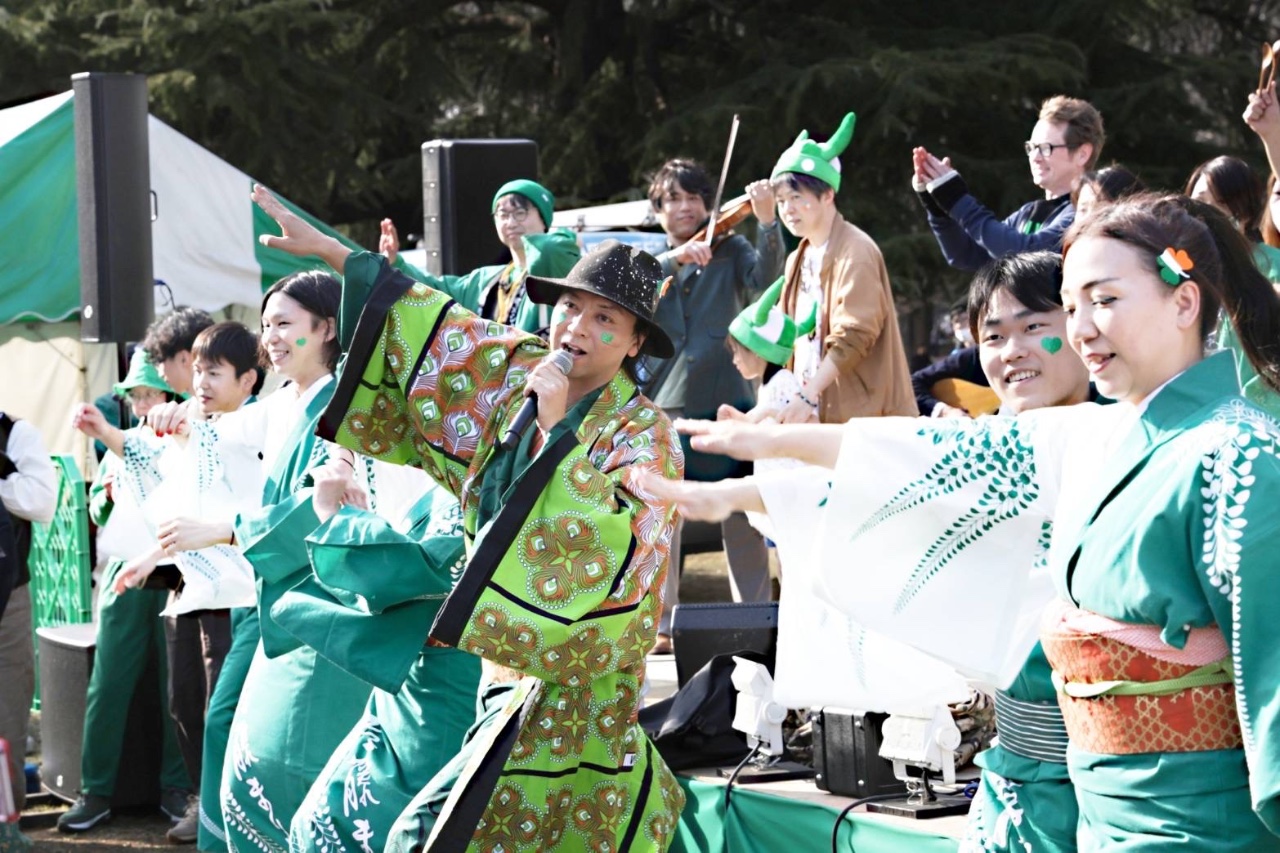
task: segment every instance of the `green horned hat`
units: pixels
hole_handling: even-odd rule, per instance
[[[732,322],[729,330],[734,339],[771,364],[784,365],[791,356],[797,335],[808,335],[816,328],[817,304],[813,302],[809,316],[799,325],[777,305],[785,282],[780,276],[757,301],[742,311]]]
[[[547,229],[551,230],[555,200],[553,194],[546,188],[537,182],[527,179],[517,179],[508,182],[499,188],[492,199],[491,213],[495,212],[499,201],[503,196],[511,194],[518,194],[529,200],[538,211]]]
[[[139,346],[134,351],[131,358],[127,375],[123,380],[113,386],[113,393],[122,398],[127,396],[130,390],[136,387],[146,387],[155,388],[168,393],[174,393],[173,389],[165,381],[147,356],[145,350]]]
[[[802,130],[794,142],[780,157],[771,174],[771,179],[788,172],[810,175],[826,183],[838,192],[841,181],[841,172],[838,156],[845,150],[852,139],[856,122],[856,113],[848,112],[835,133],[826,143],[818,143],[809,139],[807,130]]]

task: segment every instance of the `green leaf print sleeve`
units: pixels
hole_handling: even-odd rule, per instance
[[[604,673],[640,667],[654,634],[661,609],[660,589],[671,541],[673,508],[637,491],[632,476],[641,469],[662,476],[679,476],[679,448],[663,415],[638,395],[619,416],[622,424],[605,450],[592,451],[567,433],[534,462],[491,525],[482,532],[462,580],[438,617],[431,636],[507,667],[570,687],[583,685]]]
[[[825,598],[840,611],[869,628],[916,647],[960,669],[980,673],[996,685],[1008,685],[1036,641],[1036,620],[1028,616],[1053,597],[1047,569],[1032,570],[1044,549],[1042,532],[1057,510],[1065,456],[1079,436],[1097,435],[1088,425],[1104,407],[1080,406],[1034,411],[1018,417],[992,417],[975,420],[886,418],[856,419],[847,424],[822,529],[822,567],[818,581]],[[974,597],[973,589],[990,590],[990,594]],[[958,634],[967,637],[963,645],[953,642]]]
[[[1276,616],[1280,597],[1280,574],[1277,569],[1277,545],[1280,541],[1280,424],[1238,401],[1215,418],[1222,423],[1216,439],[1200,459],[1197,495],[1201,501],[1201,513],[1188,525],[1193,536],[1202,536],[1199,580],[1229,647],[1235,674],[1236,702],[1248,765],[1253,807],[1272,833],[1280,834],[1280,622]]]
[[[479,452],[492,447],[529,370],[546,351],[540,341],[517,330],[480,319],[447,296],[390,268],[382,257],[358,252],[347,260],[340,317],[343,342],[350,345],[332,403],[322,417],[318,434],[367,456],[393,463],[419,466],[457,496]],[[359,319],[348,335],[349,322],[357,315]]]

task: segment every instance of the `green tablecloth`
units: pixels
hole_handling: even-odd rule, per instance
[[[724,785],[678,776],[688,799],[671,849],[672,853],[768,853],[830,850],[832,829],[845,799],[833,798],[834,807],[736,786],[732,794],[729,819],[725,818]],[[958,840],[930,831],[928,823],[889,822],[852,814],[842,821],[839,850],[855,853],[956,853]]]

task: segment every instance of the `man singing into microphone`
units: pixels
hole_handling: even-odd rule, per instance
[[[348,356],[330,407],[321,420],[320,433],[365,455],[420,467],[460,498],[469,560],[429,632],[434,642],[455,646],[484,658],[480,718],[459,755],[424,788],[397,821],[386,850],[668,849],[684,799],[675,779],[635,722],[646,656],[655,639],[674,511],[635,486],[637,472],[679,477],[684,463],[669,420],[637,390],[632,364],[639,355],[669,356],[672,342],[652,318],[663,280],[654,257],[612,241],[584,257],[564,279],[527,278],[526,289],[533,302],[554,305],[549,346],[573,356],[567,375],[547,358],[547,343],[515,329],[479,319],[439,292],[406,278],[373,254],[351,251],[292,214],[260,187],[253,197],[283,228],[268,244],[300,255],[317,255],[345,276],[338,332]],[[537,394],[537,421],[510,451],[499,444],[527,394]]]

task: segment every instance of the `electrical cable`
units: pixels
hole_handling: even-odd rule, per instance
[[[848,804],[839,814],[834,824],[831,842],[832,853],[840,853],[838,842],[839,829],[846,816],[859,806],[870,803],[891,800],[901,800],[905,795],[901,792],[894,792],[869,796],[857,799]]]
[[[733,786],[743,768],[757,756],[761,749],[761,742],[757,743],[735,768],[727,781],[724,799],[725,826],[724,845],[724,853],[729,853],[729,840],[728,825],[730,802]]]

